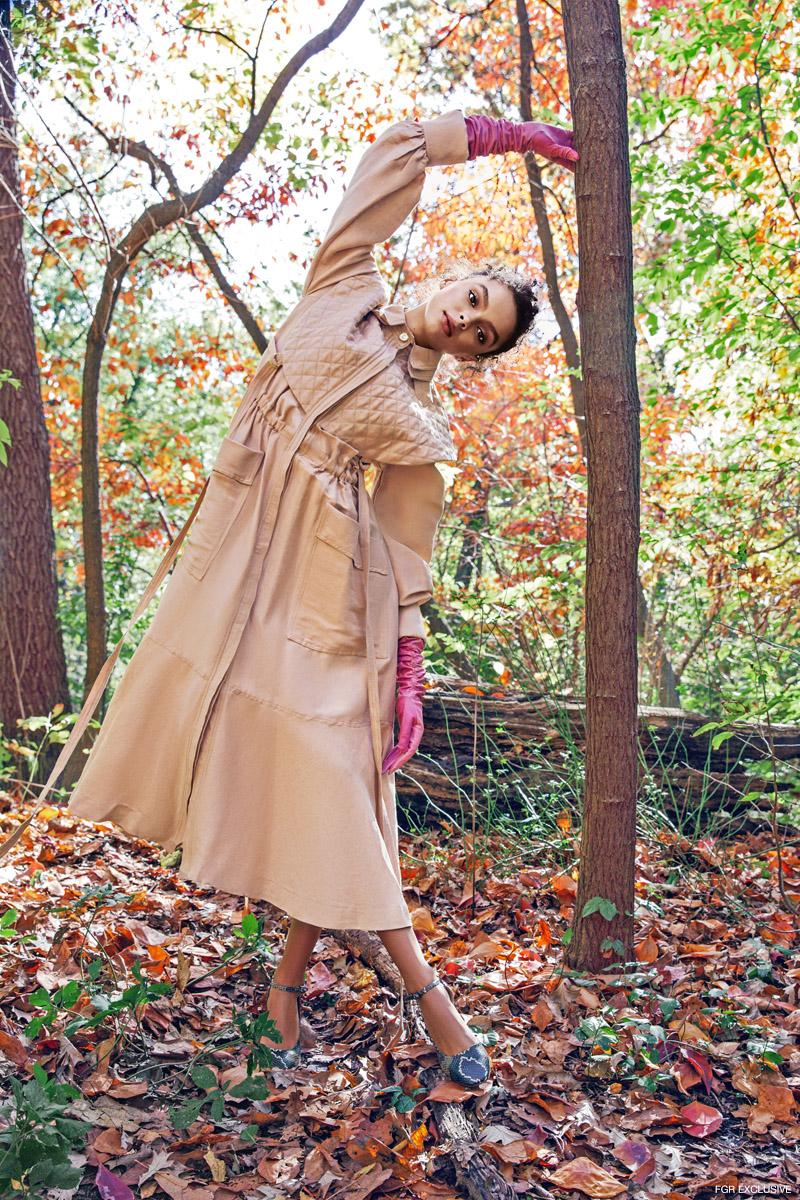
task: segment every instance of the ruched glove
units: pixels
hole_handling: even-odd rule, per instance
[[[425,639],[412,636],[405,636],[398,639],[397,662],[397,682],[396,711],[399,724],[397,743],[385,758],[382,767],[383,774],[397,770],[414,756],[420,744],[423,732],[423,713],[422,700],[425,688],[425,673],[422,656]]]
[[[468,159],[514,150],[522,153],[531,151],[549,160],[565,166],[574,173],[574,165],[579,156],[573,145],[573,135],[571,130],[534,121],[517,123],[485,116],[469,116],[465,118],[468,137]]]

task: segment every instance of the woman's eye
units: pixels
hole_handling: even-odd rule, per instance
[[[476,303],[476,296],[473,290],[469,290],[469,296],[470,304],[474,307]]]
[[[480,344],[484,344],[486,339],[483,330],[479,328],[478,331],[478,340]]]

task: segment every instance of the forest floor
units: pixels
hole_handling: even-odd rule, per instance
[[[516,1194],[576,1198],[618,1196],[690,1198],[729,1194],[800,1196],[800,1044],[798,926],[788,909],[800,899],[800,860],[793,845],[783,850],[783,894],[769,834],[746,834],[735,844],[689,843],[671,835],[638,846],[636,964],[588,977],[564,969],[562,938],[570,924],[575,888],[575,836],[565,828],[561,845],[510,844],[508,834],[489,835],[477,861],[466,859],[464,839],[446,826],[403,840],[406,896],[426,956],[448,978],[462,1012],[481,1030],[493,1060],[493,1079],[476,1093],[444,1080],[431,1089],[419,1078],[437,1063],[430,1045],[401,1036],[397,995],[334,931],[324,931],[311,958],[303,1014],[304,1064],[294,1071],[254,1076],[264,1098],[224,1094],[247,1079],[249,1021],[263,1010],[267,982],[286,930],[286,918],[270,905],[189,884],[161,862],[159,848],[56,808],[43,809],[23,841],[0,866],[0,910],[4,943],[0,982],[0,1102],[11,1129],[0,1130],[0,1195],[17,1195],[4,1172],[25,1136],[31,1180],[40,1158],[55,1172],[38,1194],[49,1200],[166,1196],[179,1200],[261,1197],[457,1197],[466,1195],[455,1174],[453,1147],[436,1125],[441,1100],[463,1105],[483,1154]],[[58,1159],[84,1173],[80,1185],[59,1186]],[[0,819],[4,837],[21,814],[12,806]]]

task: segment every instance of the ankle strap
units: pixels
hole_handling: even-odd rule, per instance
[[[434,971],[434,978],[426,985],[421,989],[412,993],[406,993],[406,998],[409,1000],[417,1000],[433,987],[442,982],[438,974],[438,972]]]
[[[304,984],[297,986],[291,986],[283,985],[274,981],[272,981],[270,985],[272,987],[292,993],[297,993],[304,994],[306,990],[306,985]]]

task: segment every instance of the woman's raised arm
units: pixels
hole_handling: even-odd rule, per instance
[[[419,202],[427,167],[465,162],[468,154],[467,131],[463,114],[456,110],[434,119],[419,122],[406,120],[391,125],[365,151],[309,270],[303,295],[337,283],[351,276],[378,275],[373,253],[374,246],[389,239]]]

